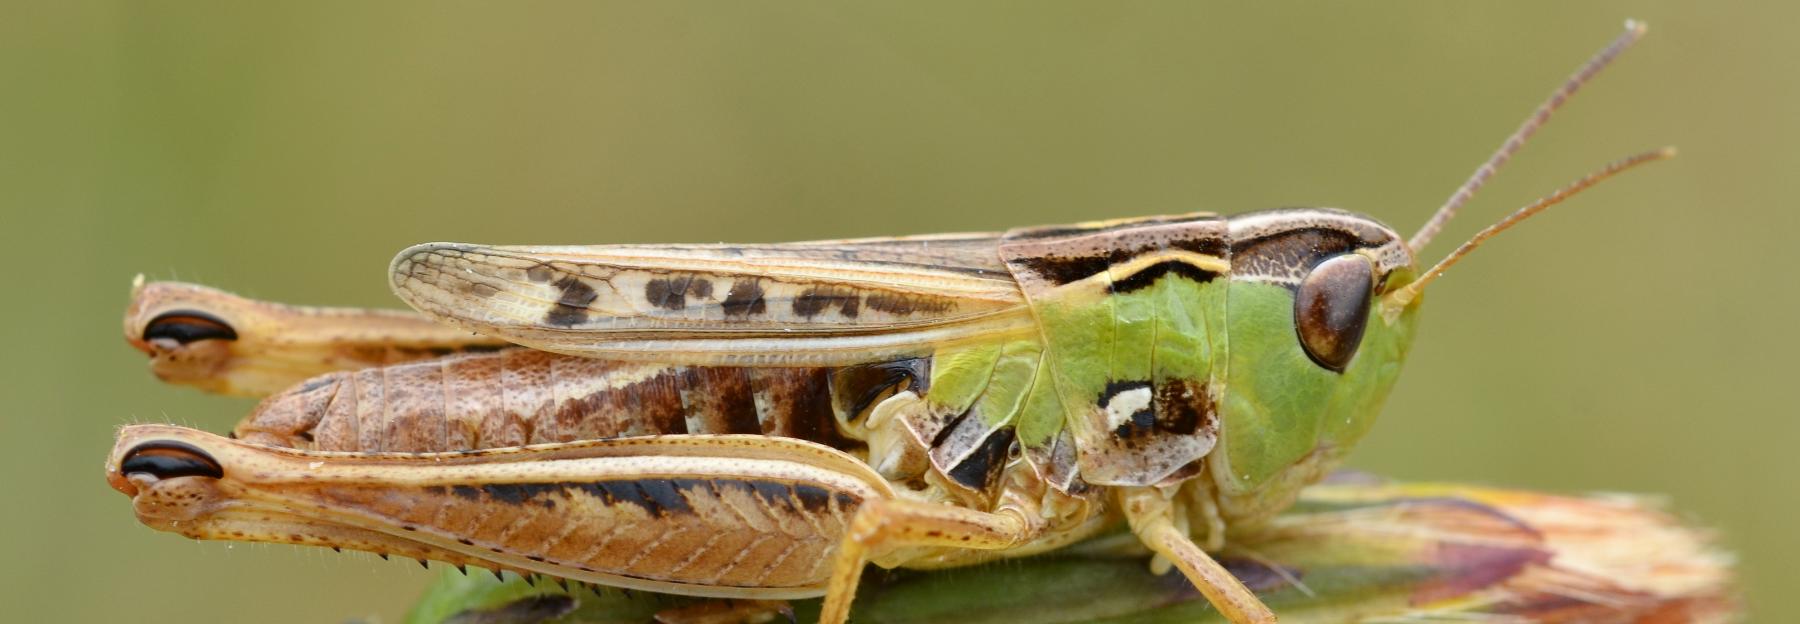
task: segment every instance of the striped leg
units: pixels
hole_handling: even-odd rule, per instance
[[[1129,488],[1122,493],[1121,499],[1132,530],[1151,550],[1169,559],[1222,615],[1235,624],[1270,624],[1277,621],[1275,614],[1239,580],[1192,541],[1173,521],[1173,507],[1165,496],[1155,488]]]

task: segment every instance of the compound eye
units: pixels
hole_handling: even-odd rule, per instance
[[[123,474],[147,474],[160,480],[189,476],[203,476],[217,479],[223,477],[222,467],[215,459],[200,449],[185,443],[170,441],[157,441],[142,444],[129,451],[121,461],[119,472]]]
[[[1374,284],[1372,263],[1368,258],[1354,254],[1344,254],[1329,259],[1316,266],[1302,281],[1296,293],[1294,316],[1299,340],[1309,357],[1321,367],[1341,373],[1355,354],[1366,328]]]
[[[238,337],[234,329],[224,321],[212,315],[192,310],[177,310],[161,314],[151,320],[146,326],[143,333],[143,340],[169,339],[183,345],[202,340],[213,339],[236,340]]]

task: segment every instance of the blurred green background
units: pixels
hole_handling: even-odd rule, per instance
[[[1764,615],[1800,612],[1796,581],[1800,416],[1794,406],[1797,283],[1790,269],[1800,164],[1800,41],[1791,32],[1800,11],[1788,3],[1564,2],[1380,3],[737,3],[6,3],[0,25],[0,179],[6,272],[0,464],[6,468],[0,595],[7,621],[393,621],[430,577],[411,562],[288,547],[197,543],[142,527],[101,475],[115,426],[166,421],[223,431],[252,404],[158,384],[120,337],[119,319],[132,275],[198,281],[257,297],[314,304],[393,306],[382,272],[394,251],[421,240],[533,243],[768,241],[989,229],[1158,213],[1323,204],[1368,212],[1409,233],[1553,86],[1633,16],[1653,25],[1650,37],[1582,96],[1450,228],[1430,259],[1500,215],[1618,155],[1665,144],[1681,146],[1682,158],[1634,172],[1500,239],[1435,287],[1405,380],[1353,465],[1398,478],[1472,481],[1562,491],[1612,490],[1663,494],[1739,553],[1752,607]]]

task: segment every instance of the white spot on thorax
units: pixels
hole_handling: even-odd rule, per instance
[[[1104,408],[1109,429],[1116,429],[1125,424],[1130,422],[1133,414],[1146,409],[1150,406],[1152,395],[1150,388],[1146,387],[1140,387],[1118,393],[1112,396]]]

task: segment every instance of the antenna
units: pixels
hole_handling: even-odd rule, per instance
[[[1396,310],[1411,302],[1429,284],[1488,239],[1561,202],[1593,186],[1606,179],[1642,164],[1673,158],[1676,154],[1675,147],[1663,148],[1641,153],[1616,161],[1518,210],[1476,234],[1414,281],[1384,297],[1384,301],[1390,308]]]
[[[1624,32],[1586,62],[1525,120],[1488,160],[1478,167],[1468,180],[1457,189],[1407,243],[1415,256],[1423,249],[1473,196],[1570,97],[1646,33],[1648,26],[1635,20],[1627,20]]]

